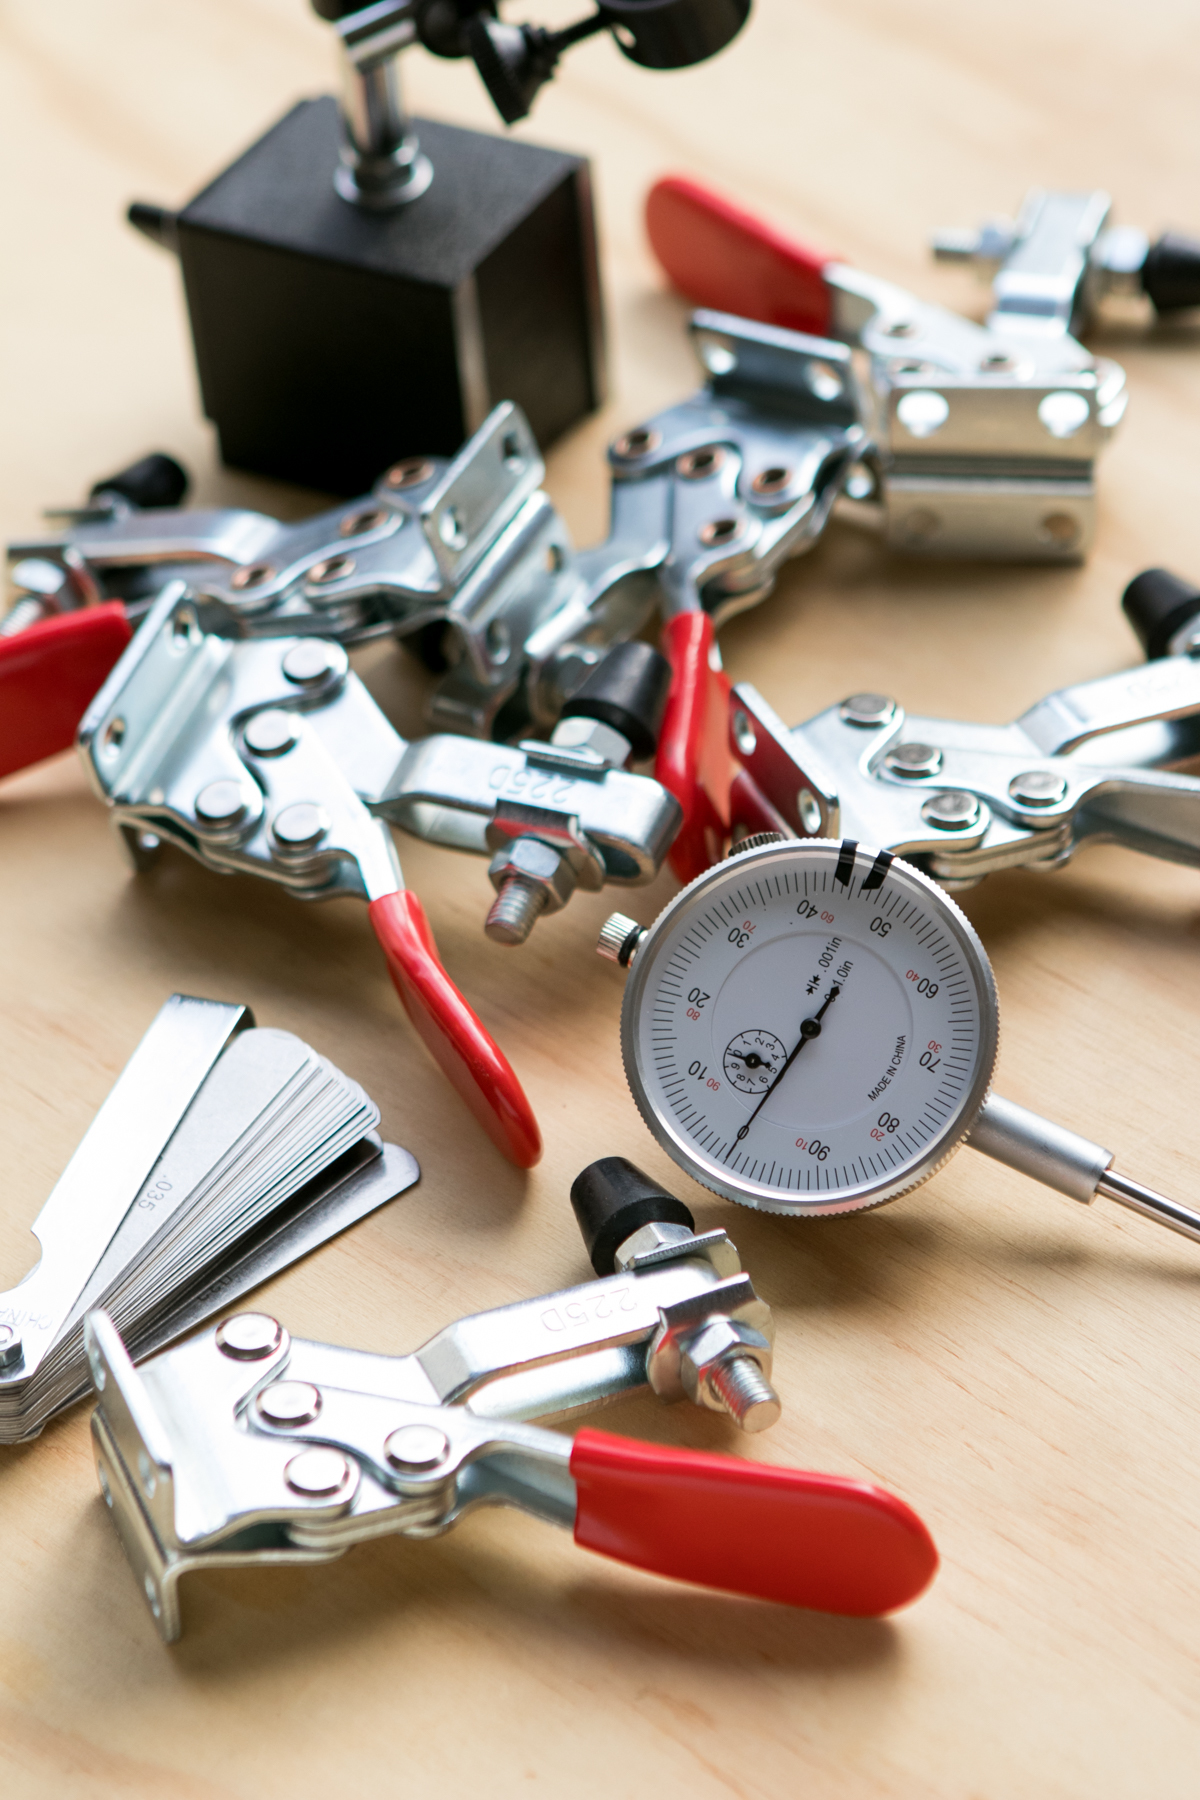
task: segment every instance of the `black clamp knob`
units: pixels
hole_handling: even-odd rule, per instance
[[[1175,232],[1166,232],[1150,247],[1142,267],[1141,276],[1143,289],[1159,313],[1181,310],[1200,306],[1200,241]]]
[[[615,1255],[621,1245],[640,1228],[653,1223],[681,1225],[692,1232],[695,1220],[686,1205],[621,1156],[603,1158],[586,1167],[571,1186],[570,1199],[596,1275],[605,1277],[615,1273]]]
[[[672,676],[670,662],[651,646],[636,640],[617,644],[592,671],[562,709],[562,718],[588,717],[615,729],[629,742],[634,760],[642,760],[654,755]]]
[[[105,493],[112,493],[120,496],[136,507],[146,509],[175,507],[181,505],[189,489],[189,478],[185,469],[174,459],[163,452],[148,454],[119,472],[93,484],[89,498],[94,499]]]
[[[1169,654],[1172,640],[1194,620],[1200,619],[1200,588],[1162,568],[1151,568],[1140,573],[1128,583],[1120,603],[1150,661]]]

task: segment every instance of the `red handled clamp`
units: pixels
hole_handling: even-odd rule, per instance
[[[1095,531],[1095,460],[1123,415],[1126,399],[1124,370],[1088,352],[1069,332],[1081,312],[1072,297],[1094,291],[1093,269],[1081,233],[1104,221],[1095,196],[1040,196],[1022,228],[1016,265],[1000,277],[998,306],[983,326],[785,236],[739,206],[684,177],[657,182],[647,198],[646,221],[652,247],[675,286],[694,302],[763,321],[776,328],[822,334],[868,352],[872,443],[845,492],[880,511],[887,544],[904,553],[1009,560],[1080,561]],[[1045,294],[1065,294],[1062,317],[1045,319]]]
[[[10,574],[17,596],[0,622],[0,778],[70,749],[87,706],[119,659],[148,603],[137,597],[140,578],[135,577],[130,600],[107,596],[102,573],[66,533],[53,542],[52,559],[40,545],[10,549]],[[86,505],[50,514],[80,528],[110,525],[113,519],[178,507],[187,492],[187,475],[174,460],[157,452],[94,485]]]
[[[179,1581],[192,1568],[319,1562],[387,1530],[425,1538],[442,1533],[480,1504],[506,1503],[571,1530],[580,1547],[671,1579],[854,1617],[883,1614],[917,1599],[937,1573],[938,1555],[924,1523],[902,1500],[873,1483],[584,1431],[571,1440],[525,1421],[568,1412],[648,1386],[662,1401],[688,1400],[753,1432],[772,1426],[781,1408],[770,1380],[773,1324],[723,1229],[696,1234],[689,1209],[622,1158],[605,1158],[580,1174],[571,1195],[599,1279],[453,1322],[408,1356],[382,1356],[295,1339],[269,1314],[242,1313],[136,1368],[105,1313],[88,1319],[88,1352],[98,1391],[93,1433],[101,1485],[142,1591],[167,1642],[180,1634]]]
[[[366,899],[397,990],[418,1033],[494,1141],[518,1166],[531,1166],[540,1154],[540,1136],[529,1104],[508,1062],[446,973],[418,898],[405,888],[389,825],[449,847],[488,856],[495,895],[484,929],[495,942],[519,945],[540,918],[565,906],[577,888],[643,884],[655,878],[679,825],[679,805],[659,784],[624,767],[633,754],[649,754],[670,671],[649,645],[616,645],[568,704],[551,741],[507,747],[442,733],[408,743],[396,733],[352,672],[343,646],[318,638],[246,638],[218,601],[195,598],[180,580],[167,586],[81,723],[79,744],[94,784],[108,804],[139,869],[170,844],[221,871],[258,874],[306,900],[351,895]]]

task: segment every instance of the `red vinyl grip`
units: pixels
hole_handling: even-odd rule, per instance
[[[70,748],[85,711],[133,636],[121,602],[113,601],[52,617],[0,641],[0,778]]]
[[[582,1547],[673,1579],[821,1611],[854,1616],[878,1616],[918,1598],[938,1570],[937,1550],[923,1522],[902,1500],[874,1485],[847,1478],[776,1467],[716,1454],[673,1449],[584,1429],[575,1437],[570,1466],[577,1488],[575,1539]]]
[[[656,779],[680,801],[685,818],[669,855],[670,866],[680,882],[689,882],[723,856],[730,827],[730,787],[738,768],[729,747],[729,681],[719,668],[714,668],[715,636],[712,620],[702,612],[688,612],[669,618],[662,629],[661,646],[672,667],[672,679],[660,733],[655,768]]]
[[[646,198],[646,226],[653,251],[675,287],[695,304],[822,337],[831,335],[832,299],[823,272],[833,258],[792,240],[759,219],[696,182],[682,177],[667,177],[654,185]]]
[[[436,1061],[497,1147],[518,1167],[531,1168],[543,1152],[540,1132],[529,1102],[510,1064],[444,969],[422,905],[415,894],[406,890],[376,899],[369,907],[370,920],[387,960],[392,980],[410,1019]]]

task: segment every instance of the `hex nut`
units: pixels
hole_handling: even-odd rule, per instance
[[[758,1330],[726,1317],[717,1317],[708,1321],[680,1345],[680,1378],[685,1394],[693,1403],[718,1411],[725,1411],[724,1403],[710,1389],[709,1376],[716,1364],[731,1354],[742,1353],[755,1359],[765,1376],[769,1377],[772,1364],[772,1351],[768,1341]]]
[[[519,837],[495,854],[489,867],[489,876],[495,889],[500,890],[507,881],[514,879],[524,885],[541,889],[545,894],[545,910],[550,911],[558,910],[567,903],[577,884],[577,877],[567,861],[557,850],[535,838]]]

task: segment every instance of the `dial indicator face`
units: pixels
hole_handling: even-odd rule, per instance
[[[998,1005],[987,955],[962,911],[926,876],[887,854],[824,839],[757,847],[706,872],[667,907],[638,951],[625,997],[621,1038],[628,1078],[643,1117],[664,1148],[697,1180],[727,1197],[767,1210],[816,1214],[856,1209],[890,1200],[928,1177],[966,1136],[986,1095],[996,1054]]]

